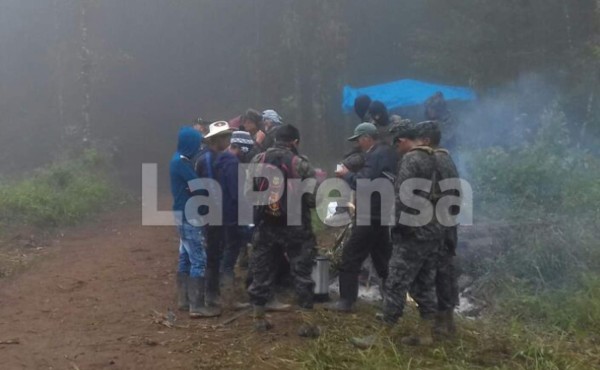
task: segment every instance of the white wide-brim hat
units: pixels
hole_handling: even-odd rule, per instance
[[[209,128],[209,132],[205,137],[205,138],[209,138],[225,134],[231,134],[233,131],[230,127],[227,121],[218,121],[213,123],[212,123]]]

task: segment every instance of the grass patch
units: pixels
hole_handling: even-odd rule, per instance
[[[508,316],[530,323],[536,323],[544,327],[552,328],[558,331],[587,337],[591,333],[600,333],[600,275],[582,275],[578,282],[561,289],[550,289],[540,292],[534,292],[526,287],[515,284],[505,287],[502,293],[501,311]]]
[[[110,180],[108,165],[104,158],[95,151],[86,151],[79,159],[57,163],[16,180],[0,182],[0,223],[7,225],[29,225],[42,228],[48,228],[73,225],[104,209],[116,199],[115,185]]]
[[[417,348],[402,346],[399,342],[400,338],[418,330],[419,319],[415,309],[410,309],[400,323],[390,332],[382,328],[373,318],[373,308],[362,307],[356,315],[338,315],[325,312],[316,312],[314,322],[325,328],[323,335],[303,348],[296,350],[296,359],[304,369],[454,369],[593,369],[600,365],[600,353],[597,346],[557,334],[540,333],[522,325],[517,320],[508,321],[494,317],[484,321],[459,320],[459,334],[456,340],[436,343],[431,346]],[[368,350],[357,350],[349,341],[350,337],[370,335],[377,333],[377,345]]]

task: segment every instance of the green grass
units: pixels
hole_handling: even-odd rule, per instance
[[[594,369],[600,365],[600,349],[582,339],[569,338],[559,333],[548,333],[525,326],[518,321],[497,317],[490,317],[484,320],[458,320],[459,332],[456,340],[439,342],[427,347],[407,347],[399,344],[399,339],[418,330],[419,320],[415,310],[410,310],[392,332],[384,330],[373,318],[373,308],[363,308],[355,315],[338,315],[325,312],[317,312],[313,321],[324,328],[323,335],[303,348],[296,350],[295,359],[306,369],[458,369]],[[368,350],[358,350],[348,341],[352,337],[375,334],[379,337],[376,346]]]
[[[16,180],[0,182],[0,223],[7,225],[20,225],[24,224],[42,228],[73,225],[104,209],[115,199],[115,187],[108,174],[108,167],[102,157],[94,151],[87,151],[79,159],[57,163]]]
[[[506,286],[501,293],[501,305],[503,314],[520,320],[524,322],[533,323],[548,329],[584,337],[594,333],[600,333],[600,275],[585,274],[577,282],[560,289],[549,289],[539,292],[532,291],[526,287],[518,285]]]
[[[600,232],[600,160],[571,141],[564,115],[552,107],[540,116],[541,128],[532,141],[512,147],[490,148],[466,154],[467,178],[474,189],[475,219],[511,224],[499,235],[490,235],[497,239],[499,248],[493,255],[468,261],[462,268],[476,281],[472,291],[488,303],[483,318],[473,321],[461,320],[458,340],[421,348],[407,348],[397,344],[399,338],[416,330],[419,320],[413,309],[392,333],[385,332],[373,319],[373,308],[363,308],[358,314],[341,316],[318,312],[314,321],[327,329],[319,339],[296,351],[296,359],[307,369],[537,369],[544,370],[600,368]],[[350,337],[379,333],[379,345],[367,351],[359,351],[348,342]]]

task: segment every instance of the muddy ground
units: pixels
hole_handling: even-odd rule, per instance
[[[302,314],[297,312],[271,315],[275,329],[267,334],[252,333],[252,318],[245,316],[223,327],[218,324],[235,313],[227,310],[221,318],[191,322],[184,314],[175,313],[177,318],[173,324],[164,318],[174,305],[174,286],[177,252],[177,236],[173,227],[142,227],[138,208],[105,215],[87,226],[44,237],[31,236],[26,232],[4,240],[0,250],[5,277],[0,278],[0,356],[2,369],[210,369],[224,368],[265,369],[297,368],[299,364],[292,361],[295,349],[303,347],[310,340],[298,337],[295,332],[303,320]]]

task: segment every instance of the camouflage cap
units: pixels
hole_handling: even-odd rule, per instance
[[[394,143],[401,138],[405,138],[414,139],[415,135],[414,125],[411,121],[407,120],[407,121],[400,122],[393,125],[389,130],[390,134],[393,138]]]
[[[424,121],[418,123],[414,125],[415,134],[417,138],[430,138],[434,135],[440,132],[440,124],[436,121]]]

